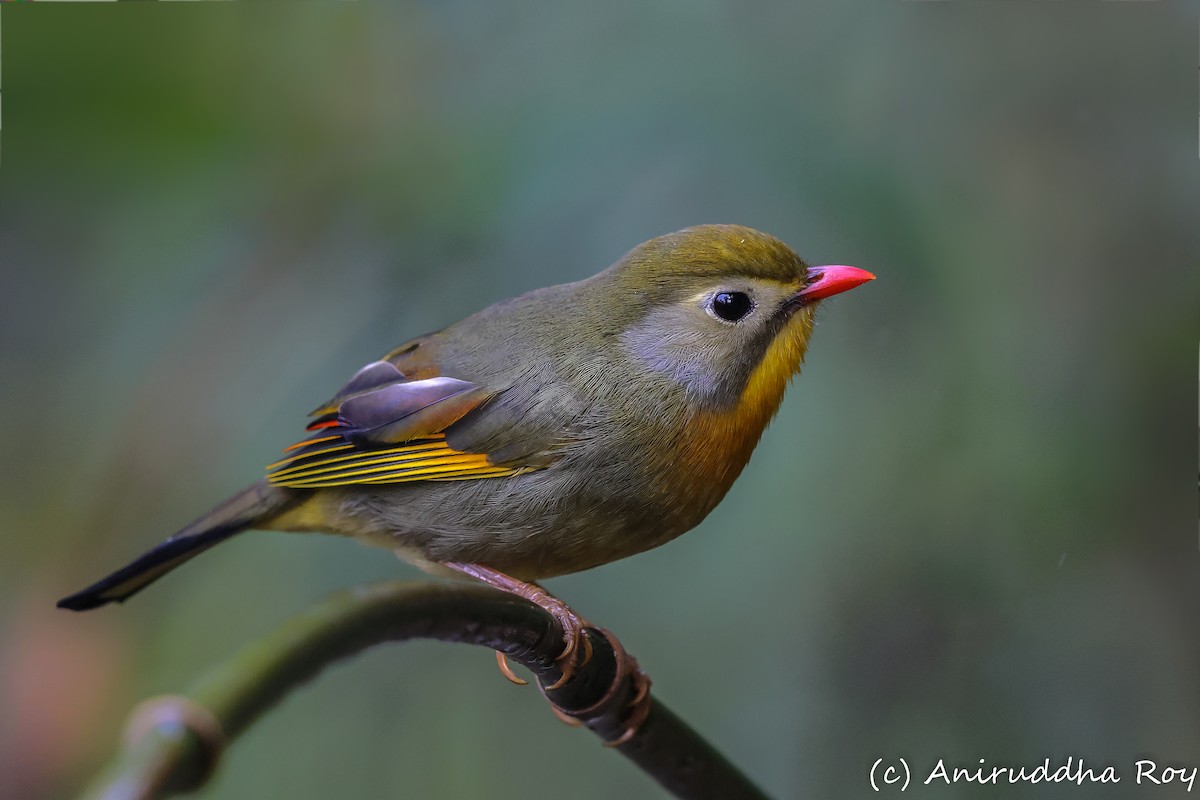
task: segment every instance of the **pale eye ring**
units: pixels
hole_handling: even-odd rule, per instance
[[[719,291],[713,295],[708,304],[708,309],[711,314],[724,322],[735,323],[747,316],[754,308],[753,302],[746,293],[737,291]]]

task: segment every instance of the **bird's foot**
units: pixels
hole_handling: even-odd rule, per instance
[[[584,724],[606,739],[605,746],[619,747],[631,741],[648,718],[652,705],[650,677],[640,668],[636,659],[625,650],[620,641],[607,630],[594,628],[590,632],[607,642],[608,649],[601,647],[600,671],[606,675],[610,669],[612,677],[600,697],[584,707],[575,707],[578,696],[571,696],[572,690],[567,688],[568,697],[552,697],[550,687],[545,687],[543,691],[556,715],[567,724]],[[595,685],[584,688],[585,696],[594,696]],[[609,651],[613,660],[609,663]]]
[[[550,614],[559,624],[563,632],[564,650],[555,660],[561,663],[561,676],[548,690],[558,689],[569,681],[578,669],[592,658],[592,646],[584,632],[587,622],[562,601],[535,583],[522,581],[499,571],[479,564],[447,562],[445,566],[488,585],[530,601]],[[497,656],[501,671],[509,680],[520,685],[528,683],[513,673],[503,654],[498,652]],[[578,657],[582,646],[582,658]]]
[[[560,688],[570,680],[578,669],[590,661],[592,656],[592,645],[584,631],[588,623],[563,602],[535,584],[528,584],[533,591],[521,595],[546,611],[558,622],[563,631],[564,650],[555,660],[561,664],[561,677],[545,689],[552,690]]]
[[[625,650],[619,641],[607,631],[604,632],[616,654],[617,672],[613,686],[619,686],[626,676],[630,679],[633,693],[627,704],[627,709],[624,719],[625,729],[622,734],[615,739],[604,742],[605,746],[617,747],[631,740],[645,721],[651,708],[651,679],[641,668],[635,658]]]

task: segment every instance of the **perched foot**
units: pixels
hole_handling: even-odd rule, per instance
[[[446,562],[444,566],[480,581],[485,584],[528,600],[546,611],[558,622],[564,633],[564,651],[555,659],[562,663],[562,677],[546,689],[551,690],[561,687],[572,677],[577,667],[576,656],[582,643],[585,648],[581,665],[591,658],[591,647],[583,630],[588,624],[563,602],[536,584],[519,580],[499,571],[478,564]],[[505,669],[506,663],[502,663],[501,670],[511,681],[515,678],[510,669]],[[517,678],[514,682],[524,682]]]
[[[650,709],[650,692],[651,680],[646,673],[637,667],[631,677],[634,685],[635,693],[629,704],[629,708],[625,731],[615,740],[605,741],[604,745],[608,747],[617,747],[630,741],[648,716]]]
[[[651,705],[650,691],[651,679],[640,667],[634,657],[626,652],[618,640],[609,631],[603,631],[616,652],[617,674],[613,685],[618,685],[627,675],[633,684],[633,695],[628,703],[626,715],[624,720],[626,727],[623,733],[616,739],[604,742],[605,746],[617,747],[630,741],[648,716]]]
[[[648,717],[652,706],[650,691],[651,679],[641,669],[636,660],[608,630],[593,628],[591,634],[602,636],[607,642],[613,657],[611,681],[598,699],[584,707],[576,707],[573,703],[580,698],[561,698],[572,704],[565,707],[545,689],[543,691],[559,719],[570,724],[582,723],[603,737],[614,737],[603,742],[608,747],[618,747],[631,742]],[[610,667],[605,657],[601,668],[606,674]],[[591,692],[599,687],[590,686]]]

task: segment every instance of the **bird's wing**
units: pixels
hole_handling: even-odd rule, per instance
[[[447,442],[446,430],[463,418],[484,408],[498,393],[460,379],[434,374],[428,377],[415,377],[437,372],[432,364],[414,364],[407,376],[389,359],[364,366],[330,401],[314,411],[308,429],[312,435],[286,449],[284,458],[267,467],[267,480],[274,485],[300,489],[311,489],[358,484],[372,485],[431,480],[458,480],[508,476],[530,470],[531,464],[493,462],[486,452],[456,449]]]

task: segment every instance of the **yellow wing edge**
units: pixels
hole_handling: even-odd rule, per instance
[[[455,450],[448,446],[443,435],[418,439],[400,446],[360,450],[342,440],[338,443],[333,442],[334,437],[310,445],[329,443],[314,450],[304,449],[267,467],[267,482],[276,486],[298,489],[313,489],[355,485],[376,485],[422,481],[466,480],[512,476],[531,471],[529,467],[499,466],[489,463],[486,454],[468,453]]]

